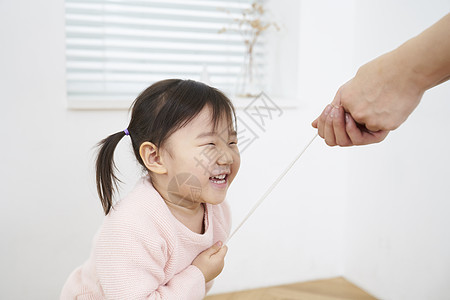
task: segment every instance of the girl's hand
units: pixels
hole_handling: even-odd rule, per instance
[[[217,242],[213,246],[199,254],[194,260],[191,264],[200,269],[203,274],[205,278],[206,283],[212,280],[216,277],[222,272],[224,265],[224,259],[228,249],[226,245],[222,247],[222,242]]]

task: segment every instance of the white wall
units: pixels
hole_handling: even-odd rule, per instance
[[[427,92],[419,106],[402,127],[390,134],[384,143],[374,146],[350,149],[349,158],[348,196],[345,250],[345,276],[382,299],[448,299],[450,294],[450,170],[449,143],[450,84],[448,82]],[[358,65],[398,46],[404,41],[419,33],[450,11],[450,1],[382,1],[358,1],[356,5],[355,60]]]
[[[231,241],[225,269],[216,282],[215,292],[344,275],[379,296],[414,299],[403,293],[407,285],[409,290],[423,296],[431,290],[439,296],[449,292],[442,283],[449,278],[449,221],[443,218],[448,208],[448,164],[445,115],[448,109],[448,84],[427,93],[425,101],[407,124],[381,145],[352,149],[328,148],[318,139],[257,212]],[[5,299],[55,299],[69,273],[88,257],[92,238],[102,219],[102,210],[95,191],[93,167],[93,145],[109,134],[124,129],[128,120],[127,111],[71,111],[66,109],[65,94],[63,4],[61,0],[45,1],[0,1],[0,75],[2,140],[0,182],[2,208],[0,212],[0,289]],[[443,8],[442,1],[422,1],[415,5],[367,2],[322,0],[302,1],[298,4],[300,44],[293,42],[292,47],[298,47],[298,66],[290,68],[290,72],[298,72],[298,90],[300,106],[298,110],[285,110],[283,115],[269,124],[265,133],[244,152],[241,170],[229,193],[235,226],[278,174],[313,135],[310,122],[332,98],[339,85],[352,76],[358,64],[385,50],[409,34],[401,25],[402,37],[383,27],[377,29],[370,18],[373,10],[377,13],[407,6],[403,22],[416,31],[430,23]],[[125,180],[124,192],[130,189],[140,172],[130,153],[129,142],[125,139],[118,145],[117,162]],[[425,7],[431,7],[425,19],[411,18],[411,12],[420,16]],[[382,16],[394,24],[394,11]],[[376,30],[382,30],[384,35],[372,36]]]

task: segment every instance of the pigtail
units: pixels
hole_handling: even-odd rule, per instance
[[[122,131],[111,135],[106,138],[99,143],[98,144],[99,150],[96,162],[96,180],[97,192],[100,198],[105,214],[106,215],[108,214],[113,205],[113,195],[117,187],[117,182],[121,182],[115,174],[117,169],[114,160],[114,153],[116,146],[126,133]]]

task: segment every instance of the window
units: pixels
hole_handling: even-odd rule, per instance
[[[182,0],[153,1],[98,0],[66,0],[66,29],[67,89],[70,106],[109,108],[128,106],[138,93],[154,82],[168,78],[178,78],[200,80],[208,76],[210,84],[232,95],[244,59],[245,47],[239,32],[218,33],[222,28],[231,25],[235,17],[240,15],[241,11],[251,6],[252,0],[211,1],[201,0],[196,1]],[[256,62],[264,69],[264,43],[262,38],[255,51]]]

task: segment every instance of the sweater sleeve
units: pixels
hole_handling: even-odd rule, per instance
[[[112,221],[105,225],[99,236],[95,250],[95,262],[97,275],[106,299],[178,299],[195,300],[202,299],[205,295],[205,280],[201,271],[196,267],[191,265],[171,278],[166,278],[165,269],[169,254],[166,240],[153,229],[146,226],[140,226],[133,220],[117,222]]]

